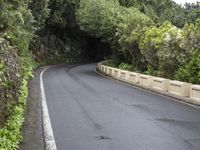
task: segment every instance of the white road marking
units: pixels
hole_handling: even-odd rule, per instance
[[[57,149],[54,137],[52,128],[50,119],[47,105],[45,93],[43,82],[43,75],[46,70],[50,68],[48,67],[44,69],[40,74],[40,85],[41,93],[42,103],[42,107],[43,123],[44,134],[46,150],[57,150]]]

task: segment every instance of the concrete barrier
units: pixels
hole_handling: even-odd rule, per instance
[[[181,96],[185,97],[189,97],[190,95],[190,90],[191,84],[183,82],[177,81],[170,81],[169,84],[169,93],[170,93]]]
[[[139,79],[139,84],[142,86],[147,87],[151,87],[152,83],[152,79],[153,77],[148,75],[144,75],[140,74]]]
[[[108,69],[108,75],[112,77],[113,75],[113,69],[114,68],[110,67]]]
[[[140,74],[132,72],[127,72],[127,77],[128,75],[127,80],[128,82],[132,84],[139,84],[139,82]]]
[[[103,65],[100,65],[100,66],[99,70],[102,71],[103,71]]]
[[[200,85],[192,85],[190,91],[190,98],[195,100],[199,101],[200,104]]]
[[[108,75],[116,79],[124,81],[131,84],[136,85],[143,88],[151,90],[158,93],[162,94],[179,99],[192,104],[199,105],[200,107],[200,85],[193,85],[189,83],[182,82],[173,80],[173,81],[168,79],[150,76],[151,75],[145,75],[133,72],[122,70],[115,68],[109,67],[101,64],[97,64],[99,65],[97,66],[100,71],[106,75]]]
[[[118,69],[113,69],[113,77],[117,79],[119,79],[119,74],[120,70]]]
[[[106,65],[104,68],[104,72],[107,76],[108,72],[108,67]]]
[[[104,71],[104,65],[101,65],[101,69],[100,69],[103,73]]]
[[[127,71],[121,70],[119,72],[119,79],[123,81],[127,81]]]
[[[152,88],[157,89],[155,90],[168,91],[169,89],[169,79],[161,78],[157,77],[153,77],[152,82]]]
[[[98,63],[97,66],[98,70],[101,70],[102,63]]]
[[[112,67],[107,67],[107,75],[110,76],[109,71],[109,69]]]

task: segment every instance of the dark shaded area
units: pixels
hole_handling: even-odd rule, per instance
[[[102,43],[101,40],[101,39],[90,36],[85,36],[85,38],[87,42],[86,46],[85,57],[89,59],[88,60],[95,62],[97,62],[105,59],[106,58],[110,57],[112,53],[112,52],[110,48],[109,44]]]
[[[40,35],[36,40],[36,41],[33,46],[34,51],[32,52],[35,54],[35,58],[38,62],[42,62],[46,61],[47,64],[64,63],[90,62],[97,62],[109,57],[112,55],[112,52],[109,44],[102,42],[101,39],[90,35],[82,31],[80,31],[78,25],[77,27],[71,28],[62,29],[55,27],[50,27],[40,31],[38,34]]]
[[[101,38],[98,38],[89,34],[85,32],[80,30],[79,26],[77,25],[76,27],[72,28],[66,29],[63,34],[60,31],[62,39],[65,39],[65,37],[68,37],[73,40],[78,41],[81,47],[82,52],[81,56],[89,62],[95,62],[100,61],[107,57],[110,57],[112,53],[110,46],[108,43],[105,43],[101,41]]]

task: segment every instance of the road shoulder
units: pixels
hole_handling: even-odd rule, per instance
[[[20,146],[20,150],[44,150],[45,145],[44,142],[43,133],[42,116],[42,112],[41,108],[42,102],[41,104],[40,83],[40,73],[42,70],[42,68],[40,69],[35,70],[34,77],[29,83],[29,95],[27,101],[27,107],[25,117],[25,122],[23,128],[23,135],[24,139]]]

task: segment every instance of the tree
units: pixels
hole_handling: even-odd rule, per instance
[[[46,19],[49,17],[50,9],[48,8],[49,6],[49,0],[33,0],[29,5],[29,7],[31,10],[34,17],[36,21],[36,25],[34,25],[38,28],[42,28],[45,24]]]
[[[139,48],[139,42],[142,35],[144,34],[145,28],[153,24],[153,22],[150,18],[143,14],[135,8],[129,8],[125,10],[124,10],[123,14],[120,15],[122,21],[119,24],[117,28],[117,35],[119,38],[119,43],[122,48],[125,58],[127,62],[132,64],[138,69],[144,70],[145,66],[144,64],[145,62]]]
[[[200,42],[199,44],[200,38],[200,19],[196,20],[194,23],[188,24],[186,23],[182,30],[183,30],[183,35],[182,40],[180,44],[180,47],[186,51],[188,56],[190,56],[194,50],[196,50],[200,51]]]
[[[25,0],[15,1],[10,1],[2,0],[0,3],[0,13],[0,28],[2,36],[6,39],[10,41],[11,45],[17,46],[18,50],[18,55],[23,56],[30,57],[29,53],[28,52],[30,41],[33,39],[36,28],[34,25],[36,21],[35,21],[30,9],[28,8],[29,4],[29,1]]]
[[[130,0],[119,0],[119,1],[122,6],[129,7],[133,6],[136,8],[137,8],[143,13],[149,17],[156,23],[162,24],[162,23],[166,21],[170,21],[175,25],[179,27],[183,27],[184,23],[184,8],[174,2],[175,1],[169,0]]]
[[[184,8],[185,6],[185,14],[186,22],[189,23],[193,23],[198,19],[200,19],[200,2],[195,2],[197,3],[185,3]]]
[[[102,41],[109,43],[113,46],[115,45],[115,36],[117,24],[120,22],[119,17],[122,11],[122,9],[119,5],[118,3],[113,0],[105,1],[107,0],[94,0],[96,1],[90,0],[86,0],[88,1],[83,0],[80,4],[80,7],[77,12],[77,19],[81,29],[82,30],[89,33],[91,35],[102,38]]]
[[[164,22],[162,26],[158,27],[159,28],[155,27],[150,28],[145,32],[143,37],[141,41],[140,42],[140,46],[142,54],[143,54],[152,68],[158,71],[158,75],[164,77],[173,78],[175,73],[182,62],[180,61],[185,57],[186,57],[185,51],[183,51],[179,45],[181,38],[182,34],[181,30],[172,25],[170,22]]]
[[[79,0],[50,0],[49,3],[50,15],[47,22],[47,25],[59,29],[63,30],[64,29],[67,27],[72,28],[76,26],[76,19],[75,12],[79,5]]]
[[[133,6],[137,8],[140,6],[140,1],[136,0],[119,0],[120,5],[127,7],[132,7]]]

